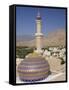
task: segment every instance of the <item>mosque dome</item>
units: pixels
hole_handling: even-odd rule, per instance
[[[21,62],[18,66],[18,71],[20,80],[23,81],[29,81],[29,82],[33,81],[37,81],[42,80],[46,78],[47,78],[50,73],[50,68],[48,62],[45,60],[46,59],[40,56],[36,56],[34,57],[28,57],[26,58],[22,61]]]

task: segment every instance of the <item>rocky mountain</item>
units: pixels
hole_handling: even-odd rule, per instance
[[[56,30],[58,31],[51,32],[46,36],[43,37],[43,45],[44,47],[49,46],[62,46],[60,45],[65,46],[66,42],[66,34],[65,30]],[[25,46],[34,47],[35,45],[35,37],[33,36],[22,36],[21,38],[17,38],[16,42],[17,40],[16,45],[19,46]]]

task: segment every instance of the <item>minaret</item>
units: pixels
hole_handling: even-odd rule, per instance
[[[36,30],[37,30],[35,34],[36,42],[36,48],[35,52],[40,53],[41,53],[44,51],[42,50],[43,46],[42,48],[43,44],[42,46],[43,42],[42,44],[43,38],[43,33],[41,32],[42,26],[42,22],[39,10],[38,9],[38,13],[36,19]]]

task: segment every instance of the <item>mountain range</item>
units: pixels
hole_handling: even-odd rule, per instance
[[[52,46],[65,46],[66,44],[66,34],[65,30],[58,30],[48,33],[48,35],[46,36],[44,35],[42,42],[43,43],[43,47]],[[28,35],[25,35],[21,36],[17,36],[16,41],[16,46],[24,46],[35,47],[36,43],[36,41],[35,36]]]

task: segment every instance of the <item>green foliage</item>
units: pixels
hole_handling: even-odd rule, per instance
[[[41,48],[44,50],[48,50],[49,52],[49,47],[45,47],[47,48]]]
[[[59,58],[61,59],[61,64],[62,66],[65,62],[63,58]]]
[[[63,60],[62,59],[61,64],[64,64],[66,62]]]
[[[33,52],[33,48],[25,47],[16,47],[16,57],[21,58],[25,58],[26,55]]]

